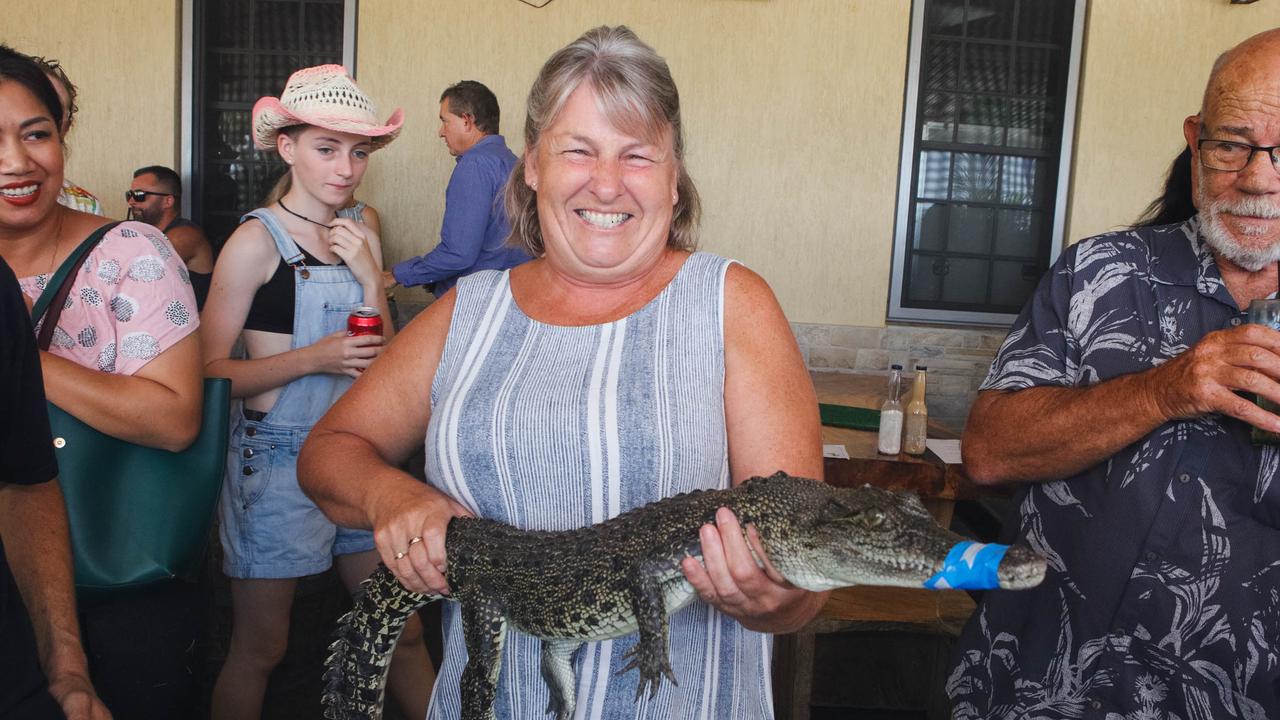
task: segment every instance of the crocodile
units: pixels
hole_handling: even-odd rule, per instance
[[[487,519],[453,517],[446,531],[447,569],[452,596],[421,595],[404,588],[385,566],[379,566],[356,593],[353,609],[341,618],[325,669],[324,716],[333,720],[381,718],[387,672],[394,647],[408,617],[425,604],[442,598],[460,602],[468,660],[461,678],[462,720],[492,720],[505,632],[512,627],[543,640],[541,671],[552,692],[547,712],[559,720],[572,719],[575,705],[574,655],[583,643],[640,633],[625,671],[638,670],[637,696],[658,691],[663,676],[676,683],[668,659],[667,616],[697,599],[680,566],[685,557],[701,558],[699,531],[722,506],[733,510],[744,528],[753,524],[772,566],[793,585],[815,591],[858,585],[918,587],[993,587],[1019,589],[1037,586],[1045,574],[1045,560],[1027,548],[965,543],[963,538],[939,526],[914,494],[871,487],[841,488],[781,473],[751,479],[731,489],[694,491],[660,500],[591,526],[571,531],[527,531]],[[998,548],[985,578],[966,585],[954,565],[964,566]]]

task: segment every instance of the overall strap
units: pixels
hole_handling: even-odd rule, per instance
[[[53,276],[46,284],[45,289],[32,307],[31,316],[36,323],[49,311],[37,339],[40,350],[47,350],[74,280],[74,275],[84,263],[89,253],[101,240],[110,231],[121,223],[117,221],[102,226],[89,235],[80,245],[71,252]]]
[[[302,251],[273,213],[266,208],[258,208],[244,215],[241,219],[242,223],[251,218],[256,218],[263,222],[270,233],[276,245],[278,253],[286,263],[295,269],[303,268],[305,256]]]

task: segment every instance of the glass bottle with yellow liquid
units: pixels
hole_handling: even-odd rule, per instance
[[[922,455],[926,449],[928,414],[925,398],[927,379],[927,366],[916,366],[916,374],[912,387],[910,400],[905,409],[905,426],[902,447],[903,452],[914,455]]]

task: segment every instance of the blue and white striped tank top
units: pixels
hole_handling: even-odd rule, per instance
[[[657,499],[700,488],[723,488],[729,485],[724,407],[723,289],[728,260],[705,253],[694,253],[657,297],[632,315],[610,323],[577,327],[552,326],[530,319],[513,302],[507,271],[481,271],[459,281],[450,331],[431,392],[432,413],[426,437],[427,480],[481,516],[529,529],[562,530],[590,525]],[[773,717],[770,680],[771,636],[751,631],[697,600],[671,618],[669,649],[678,687],[665,680],[656,696],[635,700],[638,672],[618,674],[637,635],[585,645],[577,657],[577,719],[608,720],[730,719],[754,720]],[[525,720],[545,717],[549,694],[540,672],[540,641],[510,628],[506,638],[496,708],[499,720]],[[467,657],[456,603],[445,605],[445,652],[427,718],[441,720],[460,717],[459,680]]]

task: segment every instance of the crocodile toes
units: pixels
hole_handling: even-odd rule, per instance
[[[546,714],[554,716],[555,720],[572,720],[573,712],[573,708],[568,706],[561,695],[553,690],[550,697],[546,710]]]

